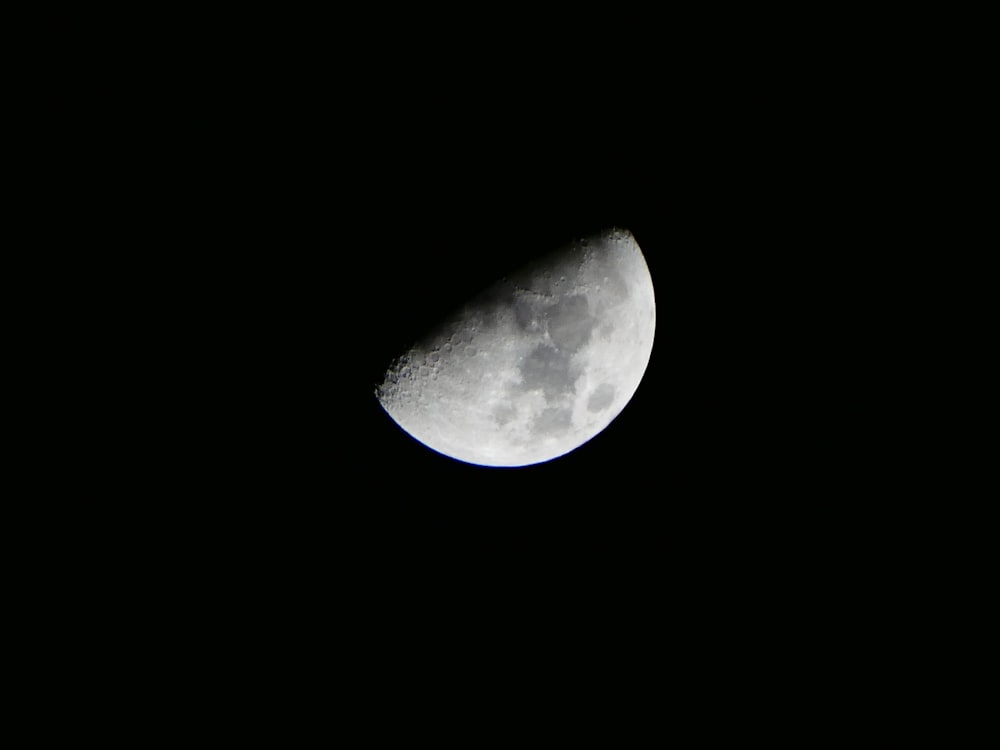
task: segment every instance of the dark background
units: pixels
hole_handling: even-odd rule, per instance
[[[36,316],[48,324],[36,343],[39,398],[23,398],[40,437],[19,440],[31,453],[29,524],[10,523],[15,583],[28,591],[22,615],[59,671],[33,670],[75,699],[110,679],[147,712],[158,701],[139,686],[157,682],[172,712],[178,698],[246,727],[247,704],[288,702],[295,713],[351,714],[370,728],[419,726],[387,706],[429,696],[445,722],[484,704],[483,678],[541,713],[618,693],[631,715],[690,716],[699,733],[766,723],[841,726],[843,715],[881,715],[900,678],[923,689],[926,641],[951,642],[913,626],[960,610],[926,598],[928,588],[954,590],[958,579],[943,564],[966,533],[934,528],[953,491],[926,490],[924,388],[912,380],[938,357],[922,345],[925,330],[952,331],[892,292],[942,305],[940,286],[910,278],[921,236],[939,209],[908,201],[932,180],[917,122],[941,107],[925,98],[927,80],[954,88],[934,59],[918,72],[889,39],[935,50],[931,34],[907,32],[898,13],[880,24],[868,11],[838,18],[712,8],[694,12],[545,19],[484,8],[474,19],[379,7],[365,13],[122,14],[63,13],[51,27],[58,54],[35,61],[51,78],[39,93],[46,110],[28,195],[52,196],[37,222],[37,287],[12,273],[9,282],[30,296],[13,328]],[[539,253],[611,224],[632,230],[648,262],[657,298],[657,331],[650,365],[633,400],[606,430],[576,451],[546,464],[506,471],[462,464],[429,451],[398,429],[373,396],[387,362],[458,301]],[[933,270],[956,241],[946,220],[924,266]],[[892,116],[907,82],[917,106]],[[919,356],[898,357],[908,336]]]
[[[111,470],[106,500],[76,512],[90,524],[106,524],[115,542],[102,548],[109,569],[133,571],[136,590],[171,591],[216,612],[250,611],[315,632],[343,625],[393,641],[403,621],[412,635],[437,604],[494,619],[574,601],[578,617],[616,618],[652,632],[673,616],[680,638],[723,654],[725,640],[762,638],[756,626],[794,641],[810,628],[773,625],[838,620],[828,602],[843,592],[875,598],[877,585],[858,586],[860,571],[875,557],[890,511],[868,501],[881,487],[864,481],[864,467],[879,460],[877,437],[857,440],[857,392],[866,366],[839,356],[868,275],[864,223],[878,171],[857,175],[873,127],[837,102],[867,94],[845,79],[818,28],[806,23],[794,37],[750,33],[743,19],[595,19],[588,29],[496,18],[454,31],[429,19],[331,17],[316,19],[137,19],[108,46],[77,39],[94,65],[67,70],[56,110],[69,123],[66,192],[87,198],[72,227],[89,240],[69,264],[101,277],[113,294],[96,295],[124,364],[112,380],[128,404],[116,434],[128,444],[98,465]],[[649,368],[630,404],[606,430],[573,453],[539,466],[501,470],[463,464],[430,451],[403,433],[380,408],[373,393],[389,360],[456,303],[532,257],[597,229],[616,225],[632,230],[649,264],[657,300],[657,332]],[[64,19],[62,35],[74,38],[74,21]]]
[[[622,18],[582,28],[498,20],[460,32],[418,33],[431,19],[314,18],[135,19],[134,32],[89,52],[105,65],[72,72],[64,114],[90,124],[75,135],[92,168],[77,172],[81,192],[108,198],[83,220],[109,234],[109,273],[129,269],[140,281],[120,289],[136,306],[154,308],[133,340],[153,346],[142,375],[165,381],[160,405],[171,421],[164,434],[192,433],[169,459],[207,477],[193,485],[191,524],[212,529],[207,540],[234,522],[292,552],[325,555],[327,533],[380,559],[517,559],[522,552],[592,563],[620,553],[702,557],[736,567],[816,546],[835,481],[828,462],[840,389],[834,387],[837,308],[825,303],[849,259],[843,219],[855,198],[843,190],[855,154],[850,123],[842,121],[829,59],[809,55],[809,35],[776,47],[746,32],[735,19],[707,24],[679,17],[661,28]],[[649,369],[633,401],[603,434],[569,455],[542,466],[502,471],[464,465],[427,450],[398,430],[372,396],[388,361],[453,305],[536,254],[613,224],[632,230],[648,261],[657,296],[657,333]]]
[[[400,572],[431,564],[439,575],[500,575],[551,563],[569,577],[626,569],[643,578],[680,565],[700,578],[799,573],[795,561],[820,549],[835,535],[830,517],[837,479],[827,462],[835,430],[823,426],[838,392],[825,386],[835,365],[822,353],[831,311],[815,307],[830,281],[838,227],[822,205],[832,185],[817,189],[837,147],[809,124],[824,115],[816,99],[775,92],[735,64],[717,75],[708,63],[689,74],[636,59],[627,45],[617,65],[602,56],[554,80],[533,67],[466,73],[457,59],[437,67],[409,63],[382,85],[362,78],[341,107],[321,106],[318,120],[288,135],[290,164],[265,166],[263,181],[276,174],[264,196],[280,195],[277,209],[264,202],[266,245],[253,254],[280,322],[271,333],[280,358],[263,366],[284,385],[269,397],[289,421],[291,484],[280,471],[273,492],[320,503],[286,519],[293,537],[333,527]],[[634,400],[604,433],[572,454],[545,465],[506,471],[464,465],[426,450],[397,429],[371,394],[390,358],[458,302],[532,256],[611,224],[631,229],[647,257],[657,294],[658,330],[650,367]],[[820,83],[788,81],[791,90]]]

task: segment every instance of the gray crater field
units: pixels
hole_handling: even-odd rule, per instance
[[[547,460],[568,452],[595,436],[623,409],[638,386],[650,356],[655,326],[655,306],[652,284],[641,253],[631,234],[623,230],[608,230],[554,252],[500,282],[472,300],[392,363],[377,393],[381,405],[403,429],[430,448],[459,460],[493,466],[520,466]]]

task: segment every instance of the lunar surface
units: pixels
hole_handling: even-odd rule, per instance
[[[623,410],[637,389],[651,355],[655,326],[655,306],[652,282],[643,255],[630,232],[614,228],[576,242],[533,263],[479,295],[393,362],[375,393],[382,407],[403,430],[434,451],[465,462],[488,466],[522,466],[548,461],[574,450],[597,435]]]

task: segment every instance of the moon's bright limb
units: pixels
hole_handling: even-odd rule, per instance
[[[650,358],[655,330],[655,303],[652,283],[646,263],[632,234],[615,228],[577,242],[550,255],[497,284],[471,302],[434,332],[393,362],[376,394],[383,408],[406,432],[433,450],[462,461],[487,466],[521,466],[547,461],[572,451],[598,434],[620,413],[636,391]]]

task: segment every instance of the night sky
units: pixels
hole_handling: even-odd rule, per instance
[[[846,529],[865,529],[866,507],[844,466],[865,458],[846,437],[853,373],[835,355],[847,300],[835,291],[845,266],[857,267],[841,221],[851,151],[833,126],[822,73],[719,41],[714,25],[699,42],[676,25],[655,40],[636,35],[628,24],[608,30],[599,54],[586,54],[558,29],[541,30],[527,47],[476,32],[444,44],[376,24],[319,25],[286,19],[287,35],[261,20],[248,30],[223,22],[191,36],[136,32],[105,76],[74,77],[61,104],[65,117],[108,107],[121,115],[99,130],[125,158],[83,170],[80,191],[95,192],[96,174],[114,187],[113,223],[91,211],[87,226],[113,226],[135,304],[155,309],[129,339],[157,344],[148,364],[130,366],[157,383],[140,389],[153,406],[133,418],[158,427],[158,448],[127,464],[145,498],[133,543],[207,593],[215,585],[289,603],[346,598],[403,617],[386,602],[422,599],[429,588],[448,592],[535,591],[625,591],[711,609],[721,596],[732,610],[773,597],[778,607],[834,579],[854,558],[837,547]],[[474,467],[437,454],[410,438],[384,413],[373,394],[389,361],[456,304],[537,255],[610,225],[631,230],[649,265],[658,306],[656,335],[649,366],[635,396],[608,428],[577,450],[545,464],[513,469]],[[79,133],[88,154],[105,154]]]
[[[750,547],[748,529],[765,536],[811,457],[795,434],[804,416],[796,406],[812,356],[801,349],[810,334],[798,312],[818,274],[819,238],[810,254],[800,244],[816,203],[803,184],[805,130],[786,128],[787,116],[809,114],[769,97],[736,66],[721,73],[717,61],[687,72],[648,65],[656,49],[622,50],[618,58],[551,59],[513,71],[501,56],[481,51],[473,74],[440,49],[357,70],[363,61],[322,46],[283,44],[280,64],[259,50],[240,65],[232,52],[252,43],[238,38],[225,55],[210,44],[211,66],[161,70],[143,83],[170,83],[167,98],[150,97],[139,114],[159,138],[140,157],[164,174],[163,194],[143,218],[207,297],[224,289],[204,350],[232,372],[231,359],[250,358],[240,377],[218,386],[252,450],[230,452],[256,505],[290,536],[340,534],[378,558],[459,555],[557,554],[561,548],[591,560],[610,553],[710,546],[716,559]],[[657,331],[650,365],[635,397],[608,429],[574,453],[544,465],[504,471],[461,464],[425,449],[396,428],[372,395],[389,360],[456,304],[532,257],[608,225],[632,230],[649,264],[657,300]]]

